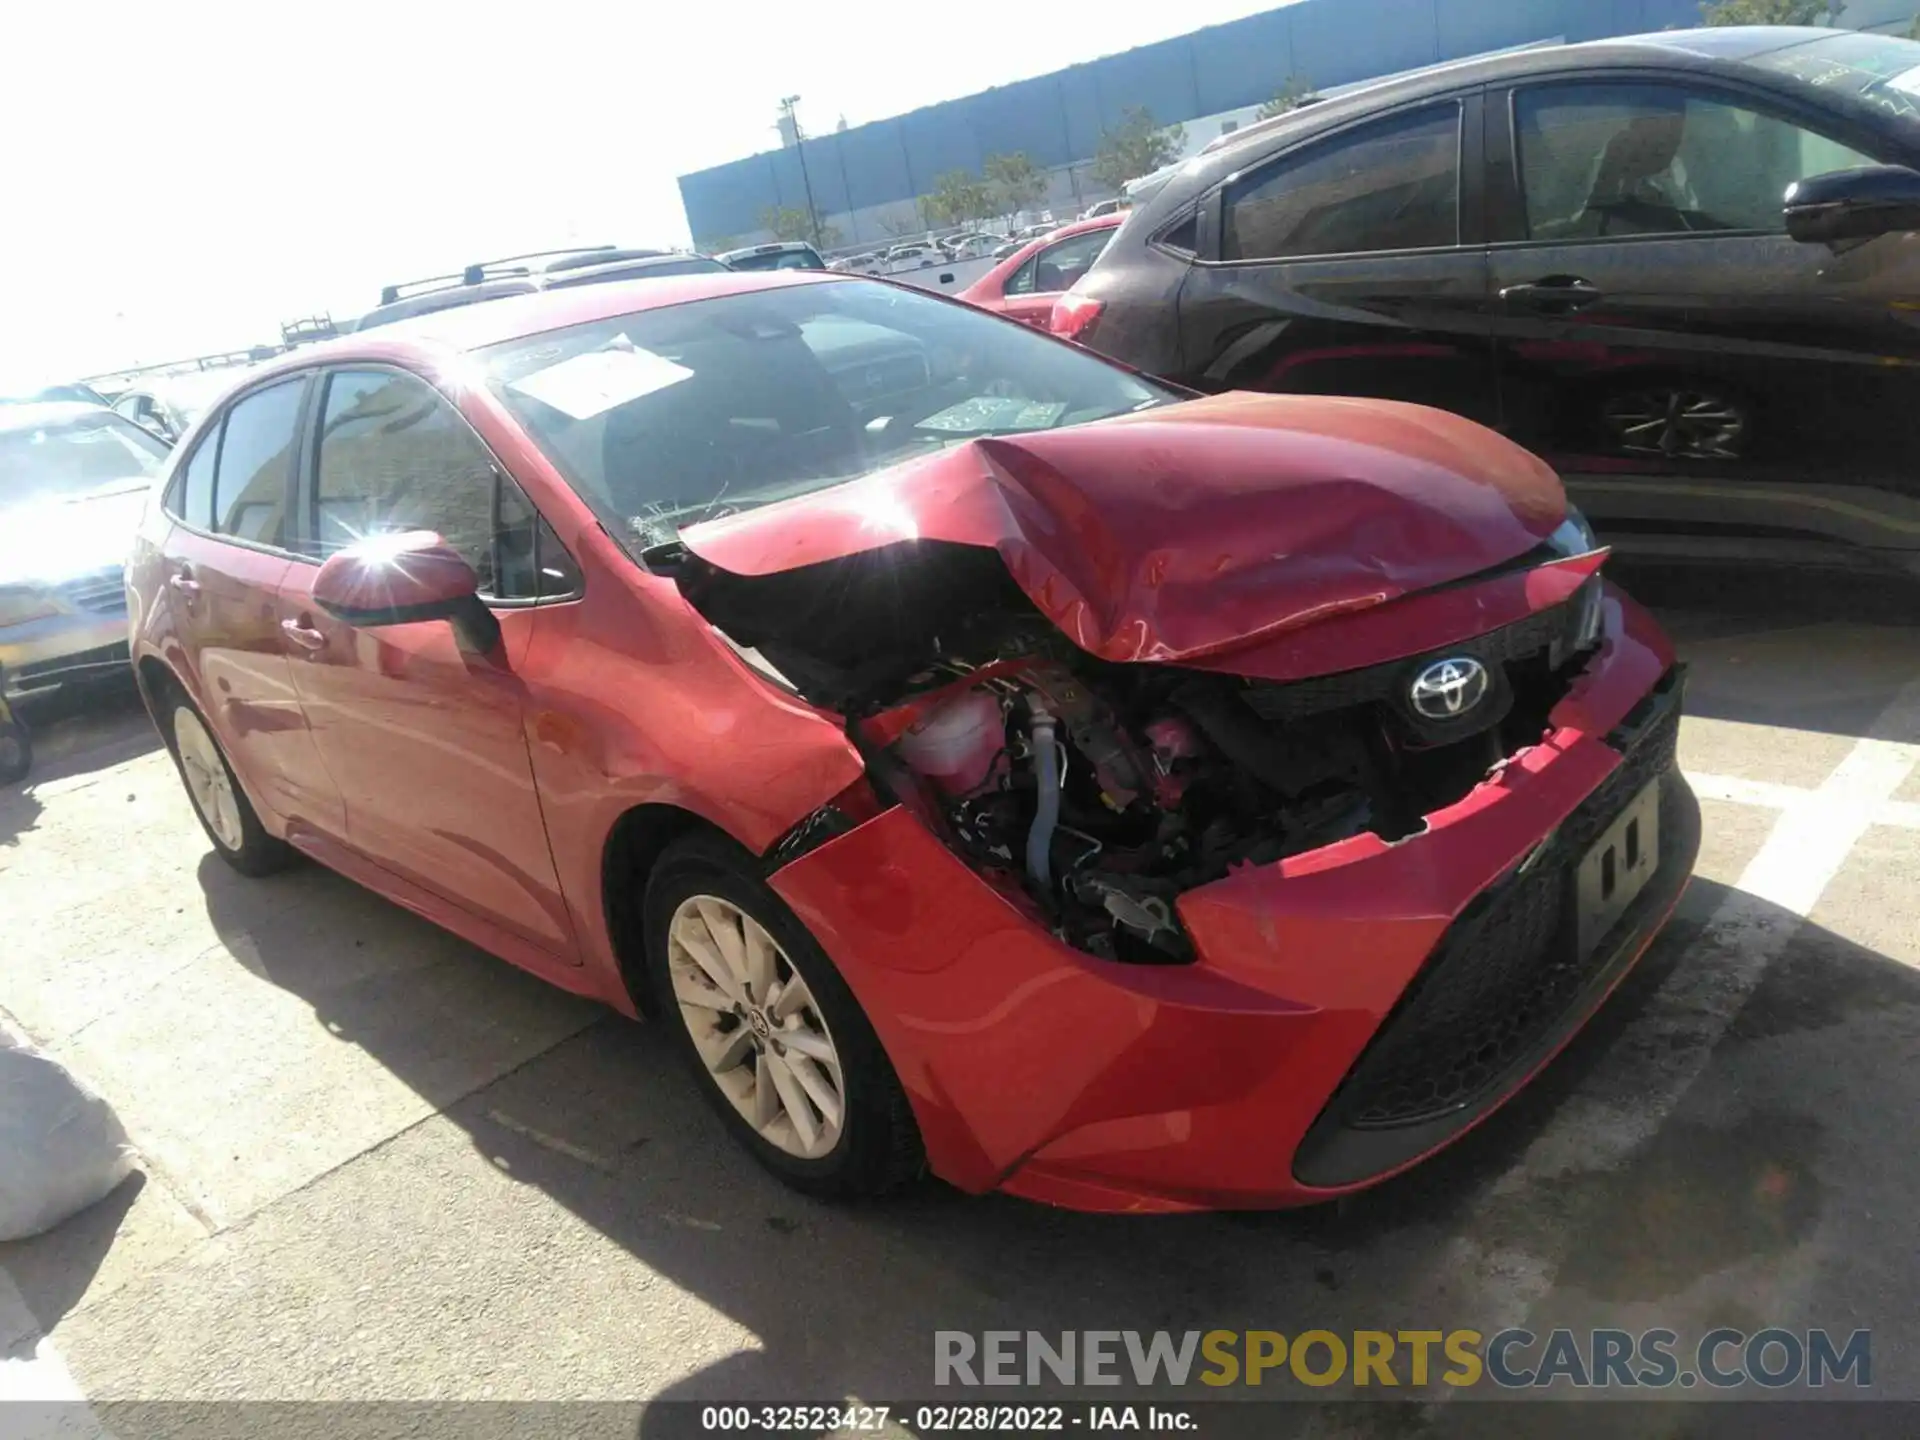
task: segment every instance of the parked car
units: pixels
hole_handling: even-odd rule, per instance
[[[139,682],[217,853],[247,875],[307,853],[562,987],[659,1018],[737,1138],[778,1176],[819,1195],[880,1192],[929,1168],[955,1184],[1099,1210],[1304,1202],[1367,1184],[1451,1140],[1498,1106],[1578,1029],[1660,926],[1693,862],[1698,815],[1673,756],[1681,688],[1670,648],[1646,613],[1600,578],[1603,555],[1544,463],[1464,418],[1394,403],[1244,395],[1196,398],[970,308],[889,284],[825,275],[733,275],[591,287],[461,308],[285,356],[202,422],[146,514],[130,569]]]
[[[1553,462],[1605,538],[1623,547],[1694,558],[1891,567],[1919,574],[1920,331],[1905,318],[1920,300],[1920,147],[1920,43],[1825,29],[1725,28],[1536,49],[1462,63],[1318,103],[1185,166],[1133,213],[1089,275],[1055,307],[1054,329],[1147,371],[1197,387],[1384,396],[1437,405],[1496,426]]]
[[[730,268],[738,270],[757,271],[794,269],[819,270],[828,268],[815,248],[803,241],[766,243],[723,252],[714,258]]]
[[[947,262],[937,246],[917,242],[893,246],[884,255],[884,273],[892,273],[929,267]]]
[[[1079,218],[1084,220],[1119,214],[1127,206],[1127,201],[1121,197],[1115,197],[1097,202],[1083,211]]]
[[[1084,276],[1119,228],[1120,216],[1110,216],[1070,223],[1018,248],[959,294],[957,298],[1043,329],[1048,328],[1055,299]]]
[[[120,393],[111,405],[114,412],[134,422],[168,444],[175,443],[221,393],[235,385],[248,373],[248,367],[224,367],[157,378]]]
[[[76,402],[0,405],[0,667],[8,696],[14,698],[99,675],[124,673],[128,656],[124,566],[148,492],[165,465],[169,450],[160,440],[103,407]]]
[[[417,316],[509,296],[641,278],[664,278],[678,275],[720,273],[729,268],[717,259],[695,254],[644,250],[620,251],[601,246],[597,250],[546,252],[548,263],[537,267],[527,263],[539,257],[525,256],[468,266],[463,272],[384,286],[381,305],[358,319],[355,333]]]

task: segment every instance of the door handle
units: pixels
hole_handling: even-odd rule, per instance
[[[1515,284],[1502,288],[1498,293],[1502,303],[1548,312],[1570,312],[1590,306],[1604,298],[1604,292],[1584,279],[1571,276],[1548,276],[1538,281]]]
[[[280,622],[280,627],[285,635],[298,646],[310,652],[316,652],[325,648],[328,637],[321,631],[304,624],[299,620],[287,619]]]
[[[170,576],[168,583],[175,591],[190,600],[197,598],[201,590],[199,583],[191,578],[189,573],[183,571]]]

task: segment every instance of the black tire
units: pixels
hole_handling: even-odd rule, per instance
[[[31,770],[33,757],[31,735],[24,724],[14,719],[0,719],[0,784],[13,784],[24,780]]]
[[[669,1031],[704,1094],[742,1145],[767,1169],[793,1188],[822,1199],[843,1200],[883,1195],[914,1181],[925,1171],[924,1153],[916,1123],[897,1076],[869,1022],[834,965],[798,919],[764,881],[754,856],[724,837],[702,833],[671,844],[654,867],[647,886],[643,914],[647,976],[656,1018]],[[759,1134],[728,1098],[703,1061],[674,996],[668,964],[667,928],[683,901],[705,894],[732,903],[769,933],[806,986],[839,1054],[846,1119],[836,1143],[825,1156],[808,1159],[784,1151]]]
[[[192,809],[217,854],[239,874],[259,879],[286,869],[298,858],[296,850],[267,832],[234,773],[212,728],[184,693],[175,688],[157,698],[167,719],[165,735]],[[195,794],[182,753],[182,726],[189,722],[202,728],[229,786],[239,825],[239,844],[231,844],[219,834]]]

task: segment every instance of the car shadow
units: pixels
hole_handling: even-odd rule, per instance
[[[0,794],[0,803],[15,794],[102,770],[161,748],[161,739],[145,709],[130,673],[68,686],[40,697],[31,695],[13,704],[14,714],[31,733],[34,755],[33,767],[24,782]]]
[[[1628,1298],[1669,1293],[1709,1267],[1805,1248],[1824,1193],[1807,1157],[1822,1148],[1816,1125],[1801,1117],[1756,1112],[1726,1127],[1672,1121],[1624,1167],[1503,1195],[1495,1186],[1609,1052],[1727,895],[1724,886],[1698,881],[1666,931],[1600,1014],[1532,1086],[1462,1142],[1398,1179],[1346,1200],[1306,1211],[1137,1217],[1079,1215],[996,1196],[968,1197],[932,1181],[888,1202],[830,1207],[793,1194],[763,1173],[730,1139],[661,1030],[607,1014],[505,1075],[455,1099],[438,1092],[449,1046],[483,1030],[504,988],[539,983],[463,946],[438,961],[456,972],[434,990],[444,1023],[410,1024],[391,1014],[417,964],[386,944],[377,956],[345,942],[386,903],[312,866],[257,884],[236,880],[210,856],[201,871],[210,917],[223,938],[249,941],[249,965],[311,1006],[316,1024],[357,1045],[439,1107],[494,1169],[546,1196],[668,1281],[735,1321],[758,1340],[676,1381],[657,1399],[694,1401],[881,1400],[933,1395],[933,1331],[1222,1328],[1342,1329],[1473,1323],[1473,1317],[1437,1315],[1458,1234],[1512,1226],[1573,1276],[1592,1276]],[[1920,973],[1814,925],[1801,924],[1788,961],[1776,962],[1719,1045],[1751,1046],[1788,1031],[1839,1025],[1896,1006],[1920,1013]],[[1648,1251],[1619,1248],[1621,1213],[1666,1225],[1671,1233]],[[685,1412],[648,1411],[644,1435],[690,1433]],[[1906,1066],[1901,1047],[1863,1031],[1888,1071]],[[334,928],[341,942],[315,948],[309,927]]]
[[[1908,581],[1845,573],[1778,571],[1770,575],[1744,569],[1652,567],[1621,561],[1609,564],[1609,575],[1654,612],[1689,667],[1688,716],[1842,736],[1863,736],[1900,690],[1920,673],[1920,586]]]

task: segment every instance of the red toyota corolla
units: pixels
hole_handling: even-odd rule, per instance
[[[1632,964],[1680,894],[1697,848],[1698,812],[1674,762],[1680,681],[1667,641],[1599,572],[1604,556],[1542,462],[1463,418],[1402,404],[1316,397],[1185,396],[1019,325],[902,286],[795,272],[654,280],[491,301],[288,356],[221,402],[184,440],[131,561],[133,648],[142,689],[218,853],[250,875],[304,853],[560,986],[662,1019],[741,1142],[784,1179],[821,1195],[878,1192],[920,1174],[1092,1210],[1306,1203],[1379,1180],[1461,1134],[1499,1105],[1569,1038]]]

